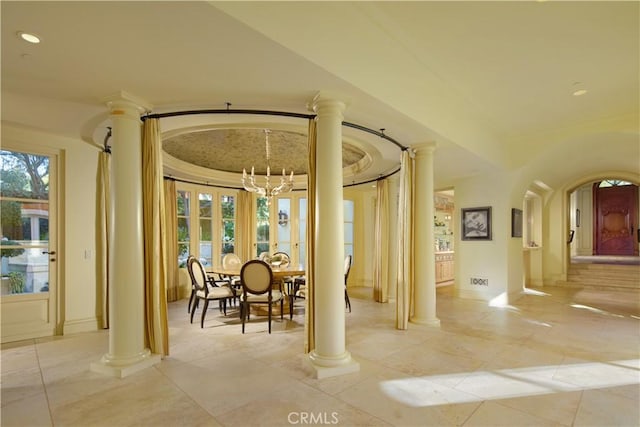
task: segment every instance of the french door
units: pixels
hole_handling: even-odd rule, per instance
[[[254,257],[266,252],[272,254],[276,252],[287,252],[293,264],[304,264],[305,260],[306,218],[306,193],[289,193],[285,196],[279,196],[275,198],[267,206],[266,199],[257,198],[256,239],[255,252]]]
[[[57,193],[57,155],[52,153],[42,153],[2,150],[0,154],[0,170],[1,268],[2,285],[0,294],[1,322],[1,341],[6,342],[38,337],[55,335],[57,322],[57,271],[56,267]]]

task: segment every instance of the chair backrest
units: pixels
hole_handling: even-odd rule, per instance
[[[189,256],[187,263],[188,271],[191,277],[192,285],[198,290],[203,290],[207,291],[207,276],[203,266],[197,258],[193,256]]]
[[[347,283],[347,281],[351,267],[352,259],[352,255],[348,255],[345,257],[344,266],[344,275],[345,287]]]
[[[242,262],[238,255],[234,253],[227,253],[229,254],[225,254],[222,260],[222,265],[224,269],[235,268],[236,268],[242,265]]]
[[[271,286],[273,279],[273,273],[270,266],[266,262],[259,260],[250,260],[244,264],[241,270],[241,279],[244,292],[254,294],[263,294],[271,291]]]
[[[288,266],[291,262],[290,257],[286,252],[275,252],[271,257],[271,259],[272,265],[274,260],[280,260],[280,262],[279,266],[284,267]]]

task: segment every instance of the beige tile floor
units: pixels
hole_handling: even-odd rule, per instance
[[[437,312],[442,324],[437,328],[410,324],[408,332],[394,329],[395,306],[372,302],[370,289],[351,289],[353,312],[346,315],[347,348],[362,367],[358,373],[321,380],[312,379],[303,368],[303,310],[301,300],[293,320],[274,321],[272,335],[267,334],[265,320],[253,317],[245,335],[241,335],[238,318],[221,316],[211,308],[204,329],[188,321],[185,300],[169,304],[171,355],[154,367],[120,380],[91,372],[88,366],[108,351],[108,334],[104,331],[2,345],[1,426],[279,426],[300,425],[385,426],[640,426],[639,393],[640,376],[639,345],[640,308],[637,294],[546,287],[526,294],[506,307],[490,307],[485,302],[452,297],[452,287],[438,288]]]

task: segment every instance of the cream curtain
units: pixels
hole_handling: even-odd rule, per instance
[[[389,187],[388,180],[385,179],[377,181],[377,193],[374,236],[375,240],[374,255],[374,301],[384,303],[388,302],[389,296],[389,282],[388,278],[389,264],[389,199]]]
[[[167,308],[167,237],[166,233],[167,227],[166,220],[162,168],[161,142],[158,119],[147,119],[144,123],[144,128],[142,141],[143,199],[144,260],[145,284],[145,319],[146,343],[153,353],[163,355],[169,355]],[[169,261],[175,263],[177,258]]]
[[[102,313],[101,324],[102,328],[109,329],[109,317],[110,257],[110,221],[111,211],[110,190],[111,154],[103,150],[99,155],[97,179],[97,249],[96,255],[98,275],[98,285],[101,291],[100,293]]]
[[[256,257],[252,242],[252,230],[254,226],[252,219],[255,218],[254,210],[252,202],[253,200],[252,193],[243,190],[238,192],[237,201],[237,207],[236,218],[237,224],[236,231],[235,252],[243,262],[245,262]]]
[[[305,310],[305,339],[304,352],[308,353],[315,349],[315,297],[314,286],[315,254],[315,237],[316,191],[316,148],[317,144],[316,135],[316,124],[315,119],[310,119],[308,129],[308,160],[307,183],[307,213],[306,236],[306,283],[307,291],[305,301],[306,305]]]
[[[179,287],[180,283],[179,278],[177,238],[177,196],[175,179],[164,179],[164,186],[165,214],[164,218],[166,221],[166,243],[167,297],[168,302],[176,301],[180,298]]]
[[[414,185],[414,152],[410,149],[402,151],[399,200],[398,237],[397,287],[396,310],[396,328],[404,330],[408,329],[408,322],[414,310],[414,276],[413,241]]]

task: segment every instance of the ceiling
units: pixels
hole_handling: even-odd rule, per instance
[[[514,169],[563,141],[611,132],[639,132],[639,2],[167,2],[2,2],[2,120],[79,138],[89,143],[101,143],[109,123],[105,99],[121,90],[144,100],[152,113],[205,109],[220,109],[265,110],[311,114],[308,105],[319,91],[346,101],[345,120],[385,134],[405,147],[435,141],[435,187],[448,189],[459,179],[498,169]],[[242,168],[265,168],[263,129],[272,129],[272,168],[305,172],[307,120],[292,117],[246,114],[200,114],[160,119],[166,146],[166,173],[187,179],[236,185]],[[362,182],[392,172],[398,168],[400,148],[390,141],[358,129],[343,127],[344,183]],[[15,36],[18,31],[30,31],[43,38],[39,45],[29,45]],[[572,96],[575,89],[587,89],[585,96]]]

